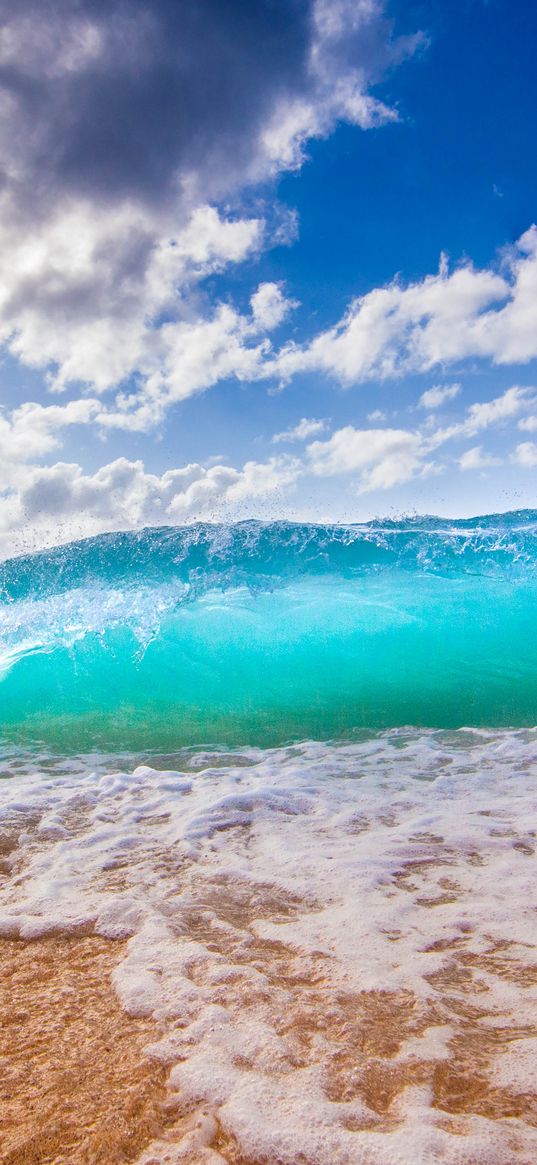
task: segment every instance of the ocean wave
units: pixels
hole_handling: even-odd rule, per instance
[[[0,574],[0,733],[6,739],[41,739],[71,750],[92,744],[172,747],[197,742],[276,745],[290,739],[342,737],[408,723],[453,729],[468,721],[477,725],[524,726],[537,721],[537,644],[534,631],[537,594],[537,512],[526,511],[465,521],[418,518],[350,526],[246,522],[230,526],[201,525],[108,535],[3,563]]]
[[[262,590],[297,577],[332,574],[348,577],[391,567],[412,572],[493,574],[510,570],[534,571],[537,567],[537,511],[525,510],[473,518],[449,520],[426,516],[384,520],[358,524],[322,524],[246,521],[233,524],[196,523],[185,527],[163,527],[107,534],[13,559],[0,564],[0,602],[9,603],[104,584],[108,587],[181,583],[185,588],[184,597],[197,595],[217,586],[224,588],[243,585]]]

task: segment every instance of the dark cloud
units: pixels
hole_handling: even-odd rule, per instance
[[[135,378],[149,399],[135,399],[136,417],[153,424],[168,400],[183,399],[215,382],[204,369],[212,363],[221,376],[253,374],[257,346],[250,317],[232,310],[209,309],[203,280],[253,256],[274,237],[267,189],[244,198],[246,186],[300,165],[307,140],[328,134],[339,120],[369,128],[397,116],[370,93],[370,86],[388,66],[413,50],[414,40],[393,39],[383,0],[0,0],[0,325],[0,344],[25,364],[47,369],[55,391],[79,381],[102,393]],[[121,399],[114,414],[131,424]]]
[[[204,182],[208,196],[217,196],[252,166],[252,141],[278,99],[308,91],[308,66],[312,32],[311,3],[301,0],[123,0],[1,0],[0,13],[3,29],[0,42],[0,85],[4,126],[2,154],[4,184],[16,182],[21,197],[48,199],[60,190],[115,202],[129,196],[148,202],[164,200],[179,176]]]

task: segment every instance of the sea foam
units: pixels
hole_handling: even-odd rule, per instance
[[[76,758],[61,761],[14,756],[0,787],[2,836],[11,849],[0,914],[0,933],[29,939],[57,929],[90,928],[109,938],[128,938],[127,954],[115,974],[116,989],[126,1010],[153,1018],[161,1035],[147,1051],[170,1068],[169,1088],[185,1111],[198,1113],[198,1139],[152,1145],[142,1162],[219,1161],[321,1165],[333,1162],[413,1165],[438,1161],[510,1165],[535,1160],[537,1141],[531,1087],[537,1068],[537,963],[534,897],[537,732],[399,730],[356,743],[303,743],[276,749],[190,750],[136,765],[134,759]]]

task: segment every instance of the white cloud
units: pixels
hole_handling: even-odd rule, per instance
[[[522,236],[505,261],[503,273],[493,268],[478,270],[469,264],[459,267],[450,274],[444,262],[437,275],[427,275],[422,281],[404,286],[397,282],[373,290],[352,302],[340,323],[317,336],[307,345],[287,344],[274,362],[274,370],[284,381],[299,372],[318,371],[334,377],[347,386],[375,378],[383,380],[409,373],[425,373],[438,364],[455,364],[467,358],[483,357],[497,364],[524,363],[537,356],[537,229],[534,225]]]
[[[398,120],[397,111],[363,91],[363,79],[357,72],[341,78],[335,87],[332,83],[318,86],[315,101],[308,101],[298,98],[292,102],[285,102],[277,109],[273,118],[262,134],[262,148],[266,162],[274,171],[299,169],[306,158],[305,145],[310,139],[328,136],[338,121],[345,121],[366,130]],[[319,98],[324,91],[324,99]]]
[[[534,401],[534,389],[528,387],[512,386],[501,395],[488,402],[480,402],[472,404],[469,408],[465,425],[465,432],[470,435],[493,424],[512,418]]]
[[[437,430],[430,439],[431,445],[439,444],[456,437],[471,437],[493,425],[513,419],[526,409],[533,406],[535,399],[535,388],[512,386],[499,396],[487,402],[477,402],[469,406],[464,420],[446,428]]]
[[[529,441],[518,444],[513,455],[514,462],[524,468],[533,468],[537,466],[537,444]]]
[[[137,371],[144,379],[163,360],[166,344],[163,320],[186,327],[193,314],[192,290],[200,280],[258,251],[264,227],[259,219],[233,220],[223,219],[213,207],[198,207],[180,232],[173,232],[171,222],[158,219],[153,212],[130,206],[100,210],[81,200],[61,206],[53,217],[17,232],[0,218],[0,243],[4,257],[0,285],[0,337],[13,355],[29,366],[52,368],[51,387],[60,390],[73,381],[83,381],[99,393],[112,388]]]
[[[529,416],[521,419],[518,423],[518,429],[523,431],[530,432],[537,432],[537,415],[533,414]]]
[[[425,463],[426,450],[420,433],[405,430],[387,429],[371,429],[359,430],[350,425],[336,431],[327,441],[315,441],[307,447],[309,469],[315,476],[334,476],[346,474],[357,475],[360,492],[378,489],[388,489],[432,469],[431,463]]]
[[[65,427],[116,421],[104,412],[99,398],[78,399],[63,405],[44,406],[30,401],[9,413],[0,413],[0,456],[2,463],[0,525],[9,536],[17,526],[26,527],[31,537],[44,542],[117,528],[132,528],[149,523],[186,521],[196,518],[240,516],[265,499],[271,503],[302,477],[351,477],[360,493],[390,488],[441,468],[433,459],[438,449],[455,440],[464,440],[480,431],[512,419],[534,403],[533,389],[514,385],[496,399],[472,404],[461,421],[432,433],[425,426],[414,430],[387,428],[358,429],[348,424],[324,440],[309,441],[302,458],[278,454],[265,462],[249,461],[240,469],[218,463],[207,466],[196,464],[171,470],[159,476],[146,473],[142,463],[121,458],[88,475],[79,465],[61,462],[48,467],[31,464],[58,448]],[[275,435],[273,441],[306,441],[327,429],[327,421],[304,417],[290,430]],[[142,410],[162,407],[158,391],[152,403],[147,396],[132,408],[127,399],[120,423],[126,425],[130,419],[133,428],[147,426],[150,419]],[[486,454],[479,445],[459,455],[460,469],[482,469],[500,463]],[[518,446],[515,457],[521,465],[531,465],[535,446],[529,441]],[[199,367],[203,369],[210,347],[205,332],[199,339]],[[224,354],[230,351],[230,329],[223,344]],[[238,326],[232,310],[230,316],[230,328]],[[253,361],[258,360],[258,346],[251,349]],[[216,337],[222,342],[222,331],[216,328]],[[58,536],[54,534],[53,522],[58,522]]]
[[[289,429],[275,434],[272,438],[272,443],[279,443],[299,441],[308,439],[310,437],[327,430],[327,424],[326,420],[322,420],[303,417],[295,426]]]
[[[288,300],[283,293],[281,284],[269,282],[261,284],[251,298],[252,317],[260,331],[270,331],[278,326],[283,320],[291,307],[297,306],[295,302]]]
[[[501,464],[501,459],[485,453],[482,446],[474,446],[465,452],[459,459],[459,468],[464,471],[473,470],[481,470]]]
[[[136,431],[148,431],[160,422],[166,410],[173,404],[206,390],[220,381],[232,378],[242,381],[255,381],[263,375],[263,365],[271,349],[270,340],[263,333],[270,319],[273,324],[293,305],[285,300],[280,290],[272,292],[273,285],[263,284],[252,298],[255,314],[244,315],[228,304],[220,304],[209,317],[163,323],[156,333],[148,333],[148,343],[143,366],[145,377],[142,385],[133,391],[117,394],[113,405],[103,407],[97,419],[104,428],[118,428]]]
[[[380,409],[375,409],[367,415],[367,420],[371,423],[383,422],[387,419],[387,415],[385,411]]]
[[[398,112],[367,92],[370,81],[382,74],[387,65],[397,63],[416,52],[427,41],[422,33],[392,40],[388,26],[384,20],[384,5],[378,0],[316,0],[312,9],[314,31],[309,59],[310,91],[305,95],[298,95],[291,101],[285,98],[278,102],[269,121],[261,133],[260,142],[264,165],[276,171],[299,168],[305,160],[305,148],[309,139],[328,136],[337,122],[343,121],[367,130],[398,120]]]
[[[419,405],[425,409],[432,410],[438,408],[447,401],[455,399],[461,393],[461,386],[458,382],[445,386],[437,385],[426,391],[422,394],[419,400]]]
[[[102,402],[96,398],[75,400],[65,405],[44,406],[31,402],[0,416],[0,454],[3,470],[0,504],[0,548],[4,554],[113,529],[133,529],[144,525],[188,522],[192,520],[230,520],[262,512],[272,515],[300,479],[349,478],[358,493],[392,489],[415,478],[440,471],[445,467],[434,459],[440,448],[517,417],[520,412],[533,404],[533,389],[514,385],[492,401],[471,404],[461,422],[431,433],[426,425],[416,429],[342,427],[324,440],[309,441],[301,458],[282,453],[263,462],[249,460],[240,468],[220,463],[205,465],[194,463],[159,474],[147,473],[142,462],[120,458],[89,474],[80,465],[62,462],[45,467],[31,463],[55,450],[65,426],[89,424],[101,416]],[[459,454],[457,462],[461,470],[482,470],[500,464],[500,459],[487,454],[479,444]],[[276,436],[277,440],[307,440],[326,427],[326,421],[303,417],[294,428]],[[531,468],[537,465],[537,444],[523,441],[511,456],[516,465]]]
[[[9,413],[0,411],[0,455],[1,471],[0,488],[4,490],[27,474],[27,463],[46,455],[61,445],[61,431],[68,426],[89,424],[95,417],[99,408],[99,401],[90,399],[72,401],[63,406],[45,406],[32,402],[27,402]]]
[[[274,504],[283,490],[293,485],[302,471],[300,462],[290,457],[274,457],[263,463],[248,461],[241,470],[225,465],[202,466],[196,463],[168,471],[159,476],[146,471],[142,462],[120,458],[90,474],[85,474],[80,465],[60,462],[48,467],[28,467],[18,486],[0,497],[0,549],[4,555],[115,529],[133,529],[148,525],[182,523],[194,520],[221,520],[241,517],[244,505],[255,499],[260,506]]]
[[[439,448],[456,439],[465,439],[504,421],[512,419],[533,403],[533,389],[513,386],[489,402],[476,402],[469,407],[463,420],[451,426],[430,433],[426,428],[414,430],[384,428],[357,429],[350,425],[336,431],[328,440],[314,442],[307,446],[308,468],[316,476],[352,475],[357,477],[359,492],[391,488],[423,475],[440,472],[442,467],[432,459]],[[457,462],[462,470],[491,468],[502,461],[484,453],[481,446],[476,446],[461,455]]]

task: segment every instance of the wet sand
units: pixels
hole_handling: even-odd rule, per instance
[[[165,1070],[144,1056],[143,1048],[155,1033],[154,1023],[125,1014],[112,987],[111,974],[124,953],[124,944],[90,936],[56,935],[28,942],[0,940],[0,1165],[112,1165],[133,1161],[165,1124]]]
[[[111,975],[125,954],[125,944],[91,936],[55,935],[31,941],[7,940],[0,941],[0,1164],[10,1165],[112,1165],[141,1159],[148,1162],[221,1160],[232,1165],[268,1165],[270,1158],[245,1156],[233,1136],[224,1131],[214,1113],[181,1111],[181,1098],[166,1086],[167,1068],[146,1051],[159,1032],[154,1021],[126,1014],[114,991]],[[310,967],[310,978],[294,952],[283,944],[252,941],[248,951],[235,952],[237,970],[250,962],[263,970],[275,1001],[285,990],[287,1005],[275,1027],[293,1053],[289,1067],[297,1072],[317,1063],[323,1070],[326,1096],[334,1103],[362,1100],[372,1118],[348,1122],[349,1131],[393,1132],[400,1118],[397,1101],[408,1088],[427,1089],[445,1132],[463,1137],[469,1130],[468,1118],[480,1116],[493,1120],[517,1119],[537,1128],[537,1096],[530,1090],[525,1094],[494,1084],[494,1059],[516,1041],[537,1036],[537,1028],[490,1023],[485,997],[481,1008],[474,1003],[480,975],[492,973],[523,984],[537,981],[537,969],[513,961],[508,950],[492,950],[481,959],[469,958],[455,944],[445,971],[436,977],[437,1005],[425,1007],[409,992],[344,992],[328,982],[329,964],[320,957]],[[249,993],[241,976],[225,997],[231,1016],[262,1008],[263,1001]],[[226,896],[218,887],[214,903],[221,918],[232,915],[234,930],[248,931],[248,910],[241,913],[237,893]],[[427,1059],[427,1034],[449,1021],[453,1032],[446,1060]],[[233,960],[233,952],[222,936],[226,957]],[[400,1057],[401,1050],[413,1043],[413,1054]]]

